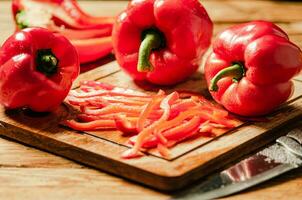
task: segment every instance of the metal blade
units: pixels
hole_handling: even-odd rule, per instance
[[[248,158],[243,160],[237,164],[221,172],[214,175],[207,180],[191,188],[176,195],[173,199],[199,199],[212,199],[229,195],[238,192],[255,185],[268,180],[286,172],[296,168],[302,165],[302,159],[290,153],[284,148],[280,144],[275,144],[271,146]]]

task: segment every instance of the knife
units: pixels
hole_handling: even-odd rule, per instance
[[[215,174],[205,181],[175,195],[172,199],[188,199],[192,200],[211,199],[227,196],[241,191],[275,177],[293,169],[295,169],[302,166],[302,129],[294,129],[285,136],[278,138],[274,144],[268,147],[252,156],[245,159],[223,171]]]

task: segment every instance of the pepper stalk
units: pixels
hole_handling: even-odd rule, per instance
[[[212,79],[210,83],[209,90],[214,92],[218,91],[219,88],[217,84],[219,80],[225,77],[232,77],[232,78],[234,82],[238,82],[245,74],[245,70],[242,64],[236,63],[235,64],[229,67],[223,69],[216,74]]]
[[[149,60],[151,52],[155,50],[157,50],[163,47],[165,42],[164,43],[164,38],[163,34],[159,31],[154,29],[150,29],[143,32],[142,42],[139,49],[139,56],[137,70],[140,72],[146,72],[153,71],[154,67],[152,65]]]

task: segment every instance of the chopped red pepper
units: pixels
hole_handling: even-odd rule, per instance
[[[68,126],[69,127],[79,131],[90,131],[94,130],[109,129],[113,129],[117,126],[115,126],[115,122],[114,120],[110,120],[100,119],[101,120],[97,120],[89,122],[81,122],[81,123],[74,120],[66,120],[63,124]]]
[[[160,142],[157,146],[157,148],[160,154],[165,157],[168,158],[170,157],[170,152],[168,148],[164,145],[163,146]]]
[[[148,117],[151,113],[154,108],[159,104],[163,97],[164,93],[162,90],[160,90],[157,95],[152,98],[149,103],[148,102],[142,111],[139,116],[139,120],[137,122],[137,128],[140,132],[141,131],[143,130],[145,126],[145,122]]]
[[[70,127],[76,130],[93,130],[105,128],[104,124],[115,122],[114,127],[125,135],[136,135],[129,139],[129,144],[134,145],[121,156],[124,158],[130,158],[139,157],[143,155],[140,151],[144,149],[157,148],[160,153],[166,157],[170,157],[169,149],[178,143],[195,136],[211,137],[215,135],[219,135],[236,126],[240,125],[240,122],[230,117],[226,111],[208,101],[198,94],[190,95],[190,93],[180,93],[174,92],[166,96],[161,90],[155,95],[146,95],[142,93],[131,90],[97,82],[82,82],[80,92],[71,91],[67,99],[71,104],[79,108],[83,112],[77,115],[78,119],[85,122],[77,122],[73,121]],[[186,98],[180,98],[181,95]],[[139,100],[142,100],[139,104]]]
[[[100,82],[94,81],[82,81],[81,84],[81,86],[87,86],[91,87],[95,89],[99,89],[97,88],[101,89],[108,90],[113,90],[115,87],[112,85]]]
[[[178,93],[174,92],[163,99],[160,105],[160,106],[163,110],[163,114],[162,115],[159,119],[149,126],[144,129],[139,133],[135,145],[134,143],[133,152],[138,152],[140,149],[142,145],[145,138],[151,135],[152,135],[152,133],[157,126],[159,126],[166,121],[169,117],[170,113],[171,105],[174,101],[178,99]]]
[[[185,122],[180,125],[170,129],[162,133],[164,137],[168,139],[168,140],[177,141],[177,142],[185,139],[190,137],[195,133],[198,131],[200,124],[200,117],[196,116]]]
[[[124,136],[125,135],[130,135],[137,134],[138,132],[137,128],[136,127],[136,120],[135,122],[131,122],[131,121],[127,119],[125,115],[118,115],[115,117],[115,121],[116,129],[122,132]]]

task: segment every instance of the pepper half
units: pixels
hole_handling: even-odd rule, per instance
[[[20,31],[9,37],[0,50],[0,102],[7,108],[12,109],[25,107],[38,112],[46,112],[55,110],[60,105],[67,95],[71,87],[73,81],[79,75],[79,65],[78,56],[76,50],[70,42],[64,36],[55,35],[47,29],[39,28],[28,28]]]
[[[142,0],[140,1],[131,1],[126,10],[119,15],[113,29],[113,42],[116,58],[121,67],[136,80],[146,80],[152,83],[162,85],[170,85],[182,81],[196,71],[201,61],[201,58],[209,46],[211,40],[213,29],[213,25],[205,9],[198,0]]]
[[[80,63],[88,63],[104,57],[112,52],[112,41],[111,36],[114,19],[113,17],[97,17],[91,16],[82,11],[75,0],[12,0],[12,11],[16,26],[16,31],[31,27],[41,27],[49,29],[53,32],[61,34],[71,41],[71,42],[76,48],[79,55]]]
[[[255,21],[248,23],[242,24],[231,27],[219,34],[213,45],[213,50],[207,60],[205,67],[205,75],[213,98],[231,112],[244,116],[256,116],[268,114],[287,100],[291,95],[294,88],[291,79],[302,70],[302,53],[299,47],[292,43],[285,32],[271,22],[261,21]]]

